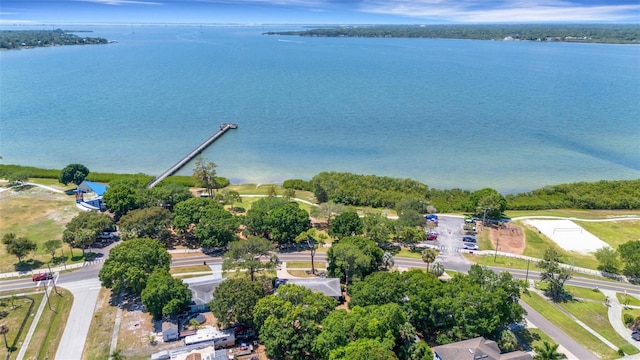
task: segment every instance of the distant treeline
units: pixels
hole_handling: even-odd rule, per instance
[[[59,29],[55,30],[21,30],[17,31],[5,30],[0,30],[0,49],[15,49],[52,46],[61,45],[76,45],[99,44],[107,44],[109,40],[102,38],[81,37],[64,30]]]
[[[548,186],[534,191],[503,196],[491,189],[473,191],[458,189],[449,189],[441,190],[433,188],[414,180],[371,175],[362,175],[340,172],[321,172],[310,180],[292,179],[284,181],[283,188],[312,191],[319,202],[333,202],[346,205],[380,207],[396,209],[410,201],[432,206],[439,212],[477,212],[477,203],[488,196],[495,203],[506,203],[506,210],[538,210],[568,208],[579,209],[604,209],[608,210],[621,209],[627,210],[640,209],[640,179],[632,180],[585,182]],[[58,179],[61,170],[13,165],[0,165],[0,178],[7,178],[8,174],[22,173],[31,178],[43,178]],[[86,180],[108,183],[114,180],[128,179],[135,180],[143,184],[149,183],[155,177],[144,174],[123,174],[90,172]],[[195,187],[193,176],[171,176],[163,180],[162,184],[177,184],[190,187]],[[229,184],[228,179],[221,178],[224,187]],[[496,194],[502,199],[495,199]]]
[[[322,172],[308,181],[298,179],[285,181],[283,187],[312,191],[320,203],[330,201],[347,205],[395,208],[409,200],[422,201],[436,208],[438,212],[475,212],[479,194],[487,191],[485,189],[472,192],[467,190],[455,189],[438,190],[413,180],[335,172]],[[585,182],[549,186],[534,191],[505,196],[506,210],[536,210],[566,208],[585,209],[640,209],[640,179],[636,180]]]
[[[441,38],[487,40],[502,40],[555,41],[601,43],[635,44],[640,43],[640,24],[598,24],[588,25],[566,24],[541,25],[527,24],[510,25],[504,24],[502,25],[409,25],[361,26],[330,28],[317,28],[300,31],[267,32],[263,35],[292,35],[312,37],[360,37],[405,38]]]

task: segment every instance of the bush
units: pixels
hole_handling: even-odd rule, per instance
[[[634,322],[634,319],[632,315],[628,313],[624,313],[623,316],[623,321],[624,325],[628,327],[629,326]]]

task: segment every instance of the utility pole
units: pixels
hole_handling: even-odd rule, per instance
[[[52,279],[53,283],[54,289],[57,295],[61,296],[61,295],[57,290],[56,284],[55,282],[55,278]],[[53,275],[53,273],[50,266],[50,263],[47,263],[49,271],[49,273]]]
[[[52,308],[49,301],[49,293],[46,283],[47,285],[46,281],[44,284],[45,288],[45,295],[47,299],[46,298],[47,304],[48,306],[51,311],[55,312]]]
[[[491,209],[490,208],[484,207],[483,210],[483,214],[482,229],[483,232],[485,224],[486,218],[486,214],[487,210]]]
[[[500,238],[498,235],[497,240],[496,247],[494,255],[494,263],[496,262],[498,247],[499,249],[499,242]]]
[[[525,283],[527,288],[529,287],[528,282],[528,275],[529,269],[530,259],[527,259],[527,266],[525,279]]]

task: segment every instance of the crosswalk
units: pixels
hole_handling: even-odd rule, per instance
[[[83,265],[85,267],[87,266],[99,264],[104,262],[105,260],[104,258],[100,258],[90,261],[85,261]]]

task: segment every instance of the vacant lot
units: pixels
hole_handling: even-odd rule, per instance
[[[0,193],[0,236],[12,232],[20,237],[24,236],[36,242],[39,246],[37,251],[27,256],[27,265],[38,267],[47,262],[51,259],[51,255],[44,250],[41,245],[48,240],[56,239],[60,240],[66,223],[78,214],[79,210],[76,208],[73,196],[56,193],[37,187],[28,187],[19,191],[7,190]],[[15,256],[7,254],[5,247],[0,245],[0,272],[6,272],[15,271],[18,262]],[[57,256],[70,255],[68,246],[63,246],[62,250],[58,250]]]

